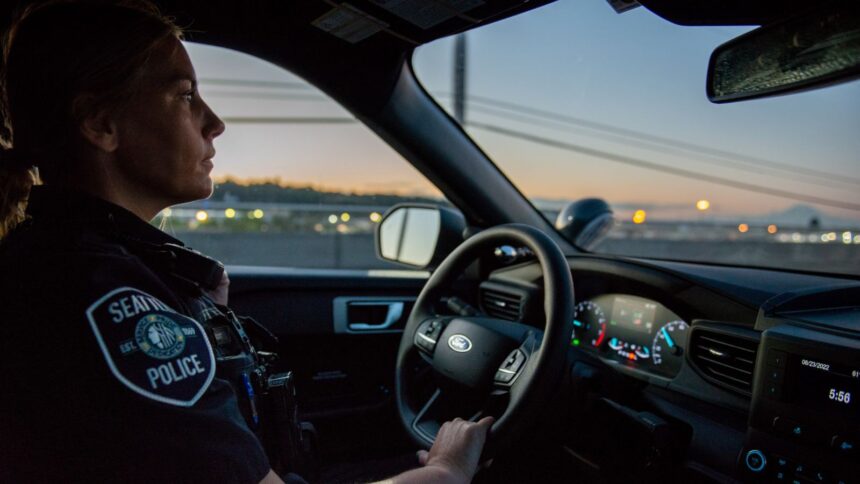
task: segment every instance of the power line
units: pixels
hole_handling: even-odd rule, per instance
[[[470,95],[469,100],[532,116],[580,126],[597,131],[607,132],[611,136],[634,138],[646,143],[645,148],[662,150],[668,152],[664,146],[658,148],[654,144],[671,146],[685,151],[719,158],[727,165],[761,174],[769,173],[744,167],[743,163],[762,166],[771,170],[769,174],[804,182],[827,186],[833,183],[860,185],[860,178],[801,167],[681,141],[604,124],[549,111],[481,96]],[[222,78],[201,78],[198,82],[210,84],[287,89],[312,89],[310,85],[300,82],[284,82],[226,79]],[[278,97],[282,95],[263,93],[256,97],[253,92],[242,96],[237,93],[231,97],[283,99],[304,99],[306,98]],[[786,175],[792,173],[816,178],[820,181],[804,180]],[[439,92],[436,96],[451,97],[448,93]],[[715,164],[714,160],[699,159],[698,161]],[[478,110],[489,108],[478,106],[472,106]],[[636,146],[628,140],[628,144]]]
[[[263,99],[296,100],[315,101],[331,101],[322,96],[313,94],[290,94],[268,93],[260,93],[233,91],[207,91],[205,96],[238,98]]]
[[[761,174],[763,172],[740,166],[738,162],[727,157],[741,159],[748,163],[766,166],[776,170],[799,173],[825,179],[830,182],[860,183],[860,179],[798,167],[671,139],[602,124],[552,112],[479,96],[470,96],[480,103],[495,105],[511,111],[518,111],[527,115],[583,126],[598,131],[609,132],[609,136],[631,137],[645,142],[644,146],[651,149],[660,148],[665,151],[665,147],[654,147],[654,143],[669,145],[684,150],[723,158],[724,163]],[[630,157],[619,155],[523,133],[488,124],[472,122],[472,126],[506,135],[633,165],[692,178],[792,199],[852,210],[860,210],[860,205],[751,184],[666,166]],[[352,118],[293,117],[225,117],[224,122],[236,124],[351,124],[358,121]],[[309,88],[305,84],[284,82],[250,81],[223,79],[201,79],[200,82],[227,85],[241,85],[274,88]],[[298,95],[255,93],[231,93],[241,97],[261,97],[291,99]],[[808,183],[817,183],[811,180],[802,180]],[[493,110],[484,106],[483,111]],[[636,145],[626,139],[627,144]],[[506,113],[510,120],[512,115]]]
[[[229,116],[220,118],[227,124],[350,124],[357,123],[356,118],[338,117],[253,117]]]
[[[768,166],[774,169],[799,173],[832,181],[849,182],[853,184],[860,184],[860,178],[852,177],[842,174],[836,174],[798,166],[790,165],[774,161],[681,141],[604,124],[558,113],[476,95],[470,95],[470,99],[474,102],[497,106],[503,109],[562,122],[586,127],[594,130],[614,133],[619,135],[672,146],[688,151],[706,154],[723,159],[727,158],[753,164]],[[437,93],[442,97],[450,97],[449,93]]]
[[[508,129],[490,124],[471,121],[469,125],[484,130],[540,144],[599,158],[639,167],[668,173],[683,177],[710,182],[743,190],[757,192],[800,201],[855,211],[860,211],[860,204],[834,200],[777,189],[728,179],[716,176],[700,174],[686,170],[662,165],[647,161],[563,142]]]
[[[275,81],[246,80],[236,79],[214,78],[199,78],[198,83],[203,84],[226,85],[235,86],[258,87],[282,89],[290,89],[309,90],[314,88],[310,85],[303,82]]]
[[[810,184],[814,184],[831,188],[834,182],[840,182],[838,178],[827,180],[815,178],[808,178],[804,175],[788,172],[782,172],[772,168],[747,165],[737,161],[725,159],[720,160],[696,158],[691,161],[727,166],[732,166],[737,169],[764,175],[770,175]],[[495,116],[514,121],[558,129],[563,127],[568,130],[573,129],[568,125],[555,121],[551,121],[540,118],[529,118],[506,111],[484,106],[477,105],[470,108],[476,111],[483,112]],[[643,148],[665,154],[676,155],[683,152],[689,152],[689,150],[682,150],[674,149],[656,143],[629,139],[617,134],[607,133],[590,133],[589,136],[596,136],[629,146]],[[853,182],[841,182],[853,186]]]

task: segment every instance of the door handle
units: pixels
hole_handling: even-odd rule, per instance
[[[386,316],[382,323],[374,324],[362,322],[355,323],[348,322],[348,329],[355,331],[376,331],[388,329],[401,319],[404,311],[405,303],[399,301],[397,302],[351,302],[348,306],[368,306],[380,308],[386,308]]]

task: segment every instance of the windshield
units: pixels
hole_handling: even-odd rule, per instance
[[[447,38],[418,49],[413,58],[415,73],[431,94],[462,123],[469,134],[551,223],[566,203],[588,197],[601,197],[612,207],[616,221],[608,236],[591,250],[633,256],[860,274],[860,81],[786,96],[719,105],[708,102],[705,92],[708,59],[715,47],[751,29],[731,27],[679,27],[640,7],[618,15],[606,1],[591,0],[582,2],[558,2],[516,17],[470,31],[463,38],[464,49],[456,50],[457,39]],[[462,80],[463,96],[456,96],[458,79]]]

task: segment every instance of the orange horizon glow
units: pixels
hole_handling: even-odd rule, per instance
[[[241,177],[234,175],[224,175],[211,178],[215,184],[233,183],[242,186],[246,186],[267,184],[289,189],[305,189],[323,193],[339,193],[357,195],[390,195],[406,197],[417,197],[442,198],[441,192],[434,193],[429,190],[381,190],[377,188],[367,188],[355,185],[347,186],[340,186],[336,184],[323,184],[304,181],[288,182],[283,180],[280,176],[264,177]]]

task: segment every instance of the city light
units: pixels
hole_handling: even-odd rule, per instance
[[[165,217],[171,217],[172,215],[172,209],[170,208],[165,208],[162,212],[162,216]]]
[[[826,234],[827,238],[827,241],[835,241],[837,237],[837,234],[834,232],[830,232]]]
[[[329,215],[328,220],[329,223],[332,224],[336,224],[338,220],[338,219],[337,215],[331,214],[333,215]]]
[[[207,212],[203,210],[200,210],[196,212],[195,216],[196,220],[200,222],[204,222],[208,220],[209,216]]]
[[[860,234],[853,236],[853,242],[856,244],[860,244]]]
[[[775,234],[778,232],[778,228],[776,225],[772,224],[767,227],[767,232],[770,234]]]
[[[224,212],[225,217],[231,219],[235,217],[236,216],[236,212],[235,210],[231,208],[227,208]]]
[[[636,224],[641,224],[645,222],[646,218],[646,212],[643,210],[637,210],[634,214],[632,218],[632,221]]]
[[[748,224],[744,223],[742,223],[738,225],[738,231],[742,233],[746,233],[749,231],[749,227]]]
[[[376,212],[372,212],[369,217],[372,222],[376,223],[380,222],[382,218],[381,214],[380,214]]]
[[[262,219],[264,216],[264,211],[260,209],[255,209],[253,212],[253,214],[254,218],[258,219]]]
[[[696,206],[697,210],[701,211],[705,211],[709,209],[710,207],[710,203],[708,200],[702,199],[703,200],[699,200],[696,202]]]
[[[850,231],[847,231],[842,233],[842,242],[846,244],[850,244],[852,241],[852,235]]]
[[[345,212],[341,214],[340,219],[344,222],[349,222],[349,221],[351,217],[349,213]]]

